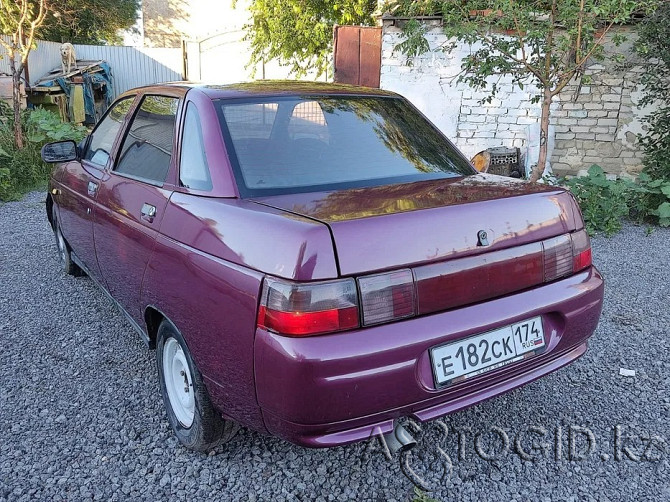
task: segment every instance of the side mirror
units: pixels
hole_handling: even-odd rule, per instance
[[[41,150],[41,156],[43,161],[49,163],[56,163],[72,161],[77,159],[77,147],[75,142],[71,140],[67,140],[65,141],[59,141],[45,144]]]

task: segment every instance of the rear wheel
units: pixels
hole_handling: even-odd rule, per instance
[[[52,219],[53,229],[61,268],[67,275],[79,276],[83,274],[81,268],[75,264],[72,258],[70,249],[62,234],[59,223],[55,206],[52,206]]]
[[[163,321],[159,327],[157,341],[157,363],[160,387],[170,425],[181,443],[188,448],[198,451],[206,451],[218,445],[230,441],[239,428],[237,424],[224,418],[214,409],[199,372],[194,363],[183,338],[170,322]]]

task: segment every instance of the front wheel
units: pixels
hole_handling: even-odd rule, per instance
[[[232,421],[223,419],[213,407],[200,373],[194,363],[183,338],[170,322],[163,321],[159,327],[157,341],[157,362],[159,381],[169,423],[178,439],[184,446],[197,451],[207,451],[218,445],[230,441],[240,427]]]

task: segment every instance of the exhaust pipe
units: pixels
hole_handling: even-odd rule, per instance
[[[401,453],[410,450],[416,446],[416,441],[412,435],[404,426],[397,422],[393,429],[394,430],[383,435],[384,440],[387,447],[392,455],[399,452]]]

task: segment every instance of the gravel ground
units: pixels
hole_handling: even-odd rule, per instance
[[[172,500],[412,500],[413,484],[403,475],[397,458],[388,461],[374,441],[322,451],[305,449],[243,429],[232,442],[207,455],[190,452],[178,445],[168,426],[158,390],[154,357],[111,303],[87,278],[73,278],[59,273],[52,236],[44,214],[44,193],[31,193],[22,201],[0,205],[0,426],[6,431],[0,443],[0,500]],[[594,260],[608,280],[604,316],[585,356],[571,366],[514,392],[423,427],[418,448],[407,461],[417,475],[437,489],[430,494],[438,500],[670,500],[670,329],[670,229],[656,229],[648,235],[644,227],[628,226],[614,238],[593,240]],[[535,460],[523,460],[514,445],[516,440]],[[635,377],[620,376],[621,367],[637,371]],[[571,432],[574,439],[572,456],[569,441]]]

